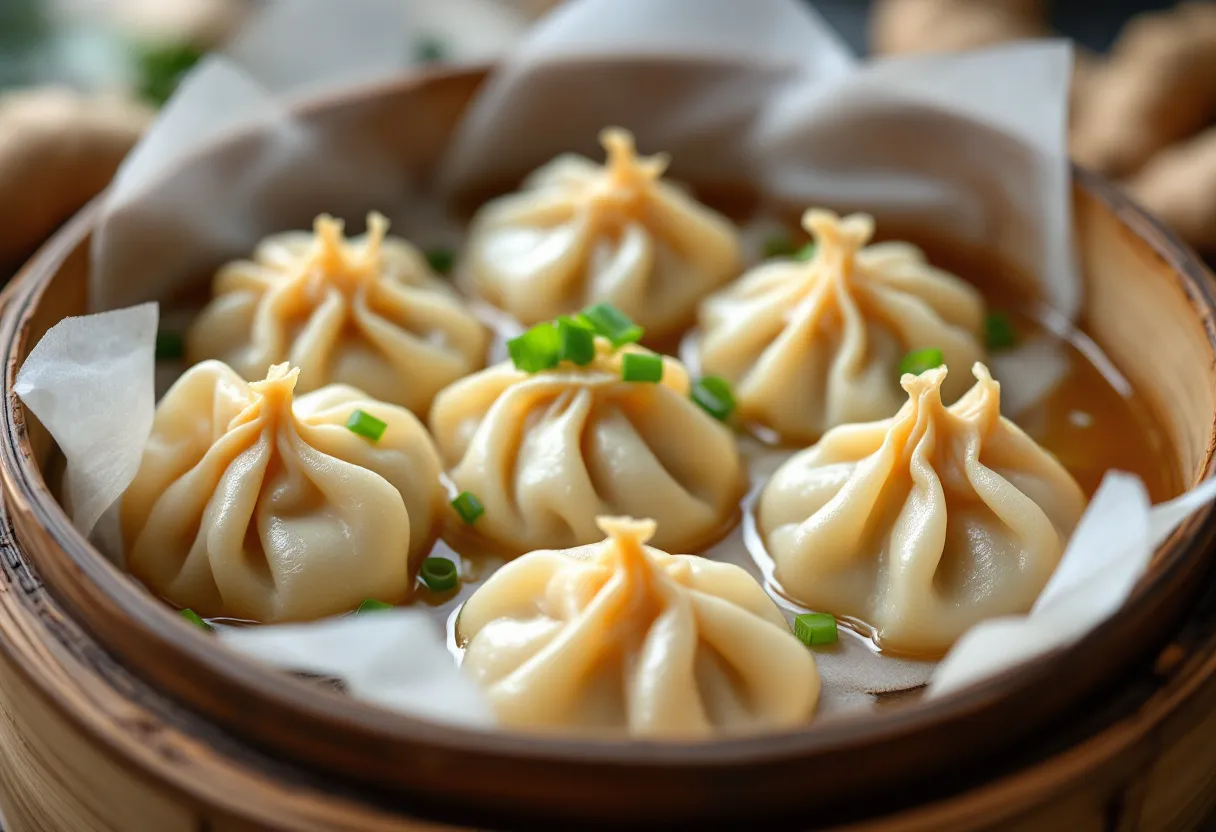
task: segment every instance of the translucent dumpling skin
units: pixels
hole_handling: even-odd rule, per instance
[[[862,214],[841,219],[829,211],[811,210],[804,215],[803,226],[815,237],[815,256],[806,262],[785,258],[765,262],[702,303],[700,314],[700,359],[703,372],[723,377],[733,384],[740,418],[770,428],[791,443],[811,442],[835,425],[886,418],[896,413],[905,398],[899,387],[899,363],[908,352],[924,348],[940,348],[946,364],[957,372],[942,389],[946,401],[954,401],[967,387],[963,371],[984,358],[981,336],[986,312],[979,292],[962,280],[929,265],[920,249],[906,243],[882,243],[866,247],[874,231],[873,218]]]
[[[902,377],[909,399],[894,418],[873,423],[842,426],[829,431],[820,442],[786,461],[764,488],[758,506],[758,525],[776,568],[776,578],[788,594],[813,609],[859,619],[874,627],[881,646],[900,652],[930,655],[943,654],[964,631],[985,618],[1028,611],[1054,570],[1087,502],[1083,492],[1064,466],[1000,414],[1000,389],[983,365],[975,365],[976,385],[949,408],[940,399],[945,367]]]
[[[632,346],[615,353],[605,339],[598,339],[596,358],[584,368],[570,364],[535,374],[521,372],[508,362],[464,378],[438,395],[430,419],[431,430],[456,488],[476,495],[486,509],[473,530],[513,555],[548,547],[565,548],[601,540],[595,517],[607,514],[652,515],[659,523],[656,546],[694,552],[715,541],[735,518],[737,502],[746,486],[745,470],[733,434],[690,400],[687,371],[674,359],[664,358],[661,382],[624,382],[620,364],[625,353],[649,351]]]
[[[318,217],[313,233],[289,232],[263,240],[251,260],[236,261],[219,270],[213,283],[213,300],[198,316],[187,335],[187,356],[191,364],[206,359],[222,360],[251,382],[263,378],[270,364],[289,362],[300,369],[298,388],[304,393],[331,383],[349,384],[382,401],[401,405],[424,417],[436,393],[452,381],[484,366],[489,334],[450,287],[432,275],[422,253],[404,240],[387,236],[387,220],[372,213],[367,236],[349,241],[343,239],[341,222],[327,216]]]
[[[368,597],[394,603],[408,597],[414,572],[433,542],[442,495],[439,458],[423,426],[408,410],[371,399],[354,388],[335,384],[293,400],[298,371],[275,365],[265,380],[249,384],[220,362],[210,361],[189,369],[159,403],[140,469],[120,502],[128,569],[162,597],[205,616],[224,616],[266,622],[313,619],[350,610]],[[350,431],[345,424],[356,409],[386,423],[378,442]]]
[[[739,567],[693,556],[671,555],[644,544],[656,529],[653,522],[601,517],[606,541],[576,549],[532,552],[500,569],[464,604],[457,623],[457,640],[466,646],[463,667],[484,687],[502,725],[543,732],[620,735],[648,739],[689,739],[781,729],[809,722],[819,697],[820,683],[813,655],[791,633],[780,611],[756,581]]]
[[[637,157],[631,134],[616,128],[605,130],[601,137],[609,158],[604,167],[579,156],[561,156],[529,177],[520,191],[488,203],[475,216],[470,233],[468,272],[479,294],[528,325],[548,320],[598,302],[610,302],[646,329],[649,337],[662,339],[693,324],[701,296],[736,276],[741,268],[738,232],[730,221],[662,180],[667,157]]]

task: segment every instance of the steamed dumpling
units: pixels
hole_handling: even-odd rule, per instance
[[[1054,570],[1087,502],[1068,470],[1000,413],[1000,388],[982,364],[975,365],[976,385],[949,408],[943,405],[940,392],[948,370],[938,368],[901,379],[909,399],[895,417],[884,421],[836,427],[813,446],[788,459],[764,488],[758,506],[758,524],[784,592],[810,608],[870,623],[883,647],[913,654],[943,654],[964,631],[985,618],[1028,611]]]
[[[867,246],[875,226],[869,215],[854,215],[841,219],[829,211],[809,210],[803,217],[804,228],[815,237],[815,255],[807,262],[785,259],[764,263],[704,302],[701,308],[700,362],[703,371],[732,382],[740,418],[772,429],[789,442],[810,442],[835,425],[886,418],[897,412],[904,398],[900,389],[899,366],[906,353],[923,348],[940,348],[946,364],[957,371],[942,390],[946,401],[954,401],[967,387],[962,371],[984,358],[981,336],[985,315],[984,302],[973,286],[928,264],[922,252],[912,244],[896,242]]]
[[[452,381],[484,366],[489,334],[449,287],[431,274],[425,258],[407,241],[386,236],[388,221],[376,213],[369,215],[367,236],[344,241],[342,222],[323,215],[316,220],[314,232],[289,232],[269,237],[259,245],[252,259],[233,262],[216,273],[211,303],[201,312],[187,335],[187,357],[191,364],[205,359],[220,359],[250,381],[264,378],[269,365],[286,361],[299,368],[299,391],[307,392],[331,383],[351,384],[382,401],[401,405],[424,417],[436,393]]]
[[[738,232],[731,222],[661,179],[669,161],[666,156],[637,157],[631,134],[615,127],[600,134],[609,159],[603,167],[581,156],[562,156],[531,174],[521,191],[488,203],[474,218],[469,242],[468,269],[478,293],[530,326],[596,303],[608,301],[644,327],[651,338],[673,336],[693,323],[697,304],[703,295],[736,276],[741,268]]]
[[[433,542],[442,494],[439,458],[422,424],[406,409],[374,400],[350,386],[331,385],[292,401],[299,371],[274,365],[265,380],[249,384],[220,362],[208,361],[189,369],[160,401],[139,471],[120,502],[127,568],[159,595],[205,616],[225,616],[266,622],[313,619],[349,610],[368,597],[395,604],[409,596],[415,570]],[[385,423],[386,428],[377,442],[352,432],[345,424],[357,409]]]
[[[783,616],[758,583],[741,568],[694,556],[670,554],[645,545],[655,531],[655,522],[604,517],[597,521],[609,539],[575,549],[533,552],[501,568],[464,604],[457,622],[457,641],[467,647],[462,665],[484,689],[501,725],[539,731],[610,734],[649,739],[688,739],[773,730],[804,724],[812,717],[821,687],[813,654],[792,635]]]
[[[529,375],[506,362],[456,382],[437,397],[430,419],[431,430],[457,490],[474,493],[486,510],[476,522],[476,532],[512,554],[543,548],[577,546],[601,539],[595,517],[607,514],[650,515],[659,522],[656,546],[692,552],[713,542],[734,518],[737,503],[746,485],[744,468],[733,434],[689,399],[690,382],[683,365],[665,356],[661,382],[627,382],[622,379],[623,354],[650,352],[634,345],[615,353],[606,339],[596,338],[597,356],[585,367],[564,363],[553,369]]]

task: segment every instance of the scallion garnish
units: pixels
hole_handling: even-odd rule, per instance
[[[625,382],[639,382],[656,383],[661,381],[663,374],[663,361],[661,356],[647,353],[626,353],[622,358],[622,377]]]
[[[795,250],[792,242],[788,235],[782,234],[777,234],[768,238],[764,241],[763,252],[764,259],[789,256],[793,254]]]
[[[374,442],[379,441],[387,429],[387,423],[357,408],[350,415],[345,425],[350,431]]]
[[[450,502],[452,506],[465,524],[472,525],[485,511],[483,504],[475,495],[465,490]]]
[[[813,241],[807,243],[795,252],[793,258],[798,261],[808,261],[813,258],[816,250],[816,243]]]
[[[644,329],[635,323],[624,313],[609,303],[600,303],[583,310],[577,319],[593,327],[597,333],[607,338],[615,348],[639,341],[644,334]]]
[[[363,600],[354,613],[359,614],[392,609],[393,605],[375,599],[370,598]]]
[[[985,320],[985,333],[987,348],[994,351],[1009,348],[1016,344],[1017,334],[1011,319],[1008,315],[1002,312],[993,312]]]
[[[155,346],[155,358],[160,360],[181,358],[184,354],[184,339],[180,332],[165,330],[157,331]]]
[[[443,61],[447,55],[447,48],[441,40],[433,36],[423,36],[416,41],[414,48],[414,54],[417,62],[427,64]]]
[[[728,382],[718,377],[712,376],[706,376],[696,381],[692,386],[690,394],[692,400],[713,417],[721,421],[725,421],[729,418],[735,407],[735,401]]]
[[[426,251],[426,258],[431,269],[435,272],[441,275],[448,275],[451,271],[455,262],[455,252],[447,248],[434,248]]]
[[[420,569],[419,575],[424,584],[433,592],[445,592],[455,588],[460,583],[456,564],[447,558],[437,557],[428,557],[423,562]]]
[[[558,328],[547,322],[535,326],[507,342],[509,356],[517,369],[529,373],[534,373],[555,367],[560,360],[561,344]]]
[[[214,628],[191,609],[187,608],[180,610],[179,614],[186,620],[200,629],[210,632]]]
[[[944,362],[943,352],[937,348],[922,348],[911,352],[904,356],[899,367],[900,375],[907,374],[919,375],[928,370],[941,366]]]
[[[837,622],[831,614],[823,613],[808,613],[796,617],[794,621],[794,633],[799,640],[808,646],[836,643],[838,639]]]
[[[585,366],[593,360],[595,356],[594,331],[568,317],[560,317],[555,323],[557,330],[559,342],[559,360],[570,361],[579,366]]]

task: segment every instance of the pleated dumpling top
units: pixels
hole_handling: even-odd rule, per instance
[[[575,549],[534,551],[502,567],[464,604],[457,623],[457,639],[466,649],[463,666],[483,687],[502,725],[539,732],[620,736],[644,739],[693,739],[776,730],[808,723],[818,701],[820,682],[812,652],[794,637],[781,613],[759,584],[741,568],[694,556],[668,554],[645,544],[655,531],[655,522],[603,517],[597,521],[608,539]]]
[[[1081,488],[1058,460],[1000,414],[1000,388],[983,365],[975,365],[976,385],[953,405],[944,407],[940,392],[948,371],[941,367],[901,379],[908,399],[897,415],[884,421],[835,427],[816,444],[784,462],[764,488],[758,504],[758,523],[783,591],[812,609],[862,620],[875,628],[881,645],[896,651],[924,655],[943,654],[963,632],[983,619],[1028,611],[1055,569],[1087,503]]]
[[[739,231],[729,220],[662,179],[668,163],[667,156],[639,157],[631,133],[612,127],[600,135],[609,158],[604,166],[577,155],[560,156],[528,177],[521,190],[488,203],[475,216],[469,237],[467,267],[478,293],[529,326],[598,302],[609,302],[645,328],[650,337],[660,339],[671,336],[694,323],[697,303],[704,295],[737,275],[741,269]]]
[[[828,211],[812,209],[804,213],[803,226],[814,236],[815,250],[810,260],[779,258],[758,266],[701,304],[700,360],[702,371],[731,381],[741,418],[776,431],[784,440],[794,443],[812,442],[833,426],[890,417],[902,406],[899,365],[907,353],[924,348],[940,349],[946,365],[956,372],[941,391],[948,403],[966,391],[965,371],[984,358],[982,335],[986,310],[980,293],[964,281],[929,264],[920,249],[908,243],[892,242],[867,245],[875,229],[872,217],[860,213],[842,219]]]

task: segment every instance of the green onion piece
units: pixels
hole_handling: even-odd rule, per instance
[[[808,613],[796,617],[794,623],[794,633],[799,640],[808,646],[836,643],[838,639],[837,622],[831,614],[823,613]]]
[[[609,303],[599,303],[584,310],[578,317],[582,321],[590,324],[596,332],[605,337],[617,348],[641,340],[645,330],[635,323],[625,314]]]
[[[451,273],[455,262],[455,251],[445,248],[434,248],[426,252],[426,258],[431,269],[435,272],[441,275],[447,275]]]
[[[725,421],[729,418],[735,407],[735,401],[729,383],[723,379],[713,376],[706,376],[696,381],[692,386],[690,394],[692,400],[713,417],[721,421]]]
[[[792,242],[788,235],[782,234],[771,236],[765,240],[763,248],[763,255],[765,259],[789,256],[793,254],[795,250]]]
[[[184,354],[184,338],[180,332],[162,330],[157,332],[155,346],[155,356],[157,360],[181,358]]]
[[[902,360],[899,367],[900,375],[907,374],[919,375],[926,371],[941,366],[944,362],[943,352],[937,348],[923,348],[908,353]]]
[[[357,409],[352,412],[345,425],[349,430],[374,442],[379,441],[387,429],[387,423],[361,410]]]
[[[451,504],[465,524],[472,525],[485,511],[483,504],[475,495],[465,490],[453,500]]]
[[[987,347],[991,350],[1007,349],[1015,345],[1017,340],[1017,334],[1011,319],[1008,315],[1002,312],[993,312],[985,320],[985,334]]]
[[[447,49],[443,41],[433,36],[423,36],[417,40],[414,46],[414,58],[419,63],[427,64],[443,61],[447,56]]]
[[[393,605],[374,599],[368,598],[361,603],[355,611],[356,614],[360,614],[391,609],[393,608]]]
[[[813,241],[807,243],[794,253],[793,258],[798,261],[810,261],[814,256],[816,249],[816,243]]]
[[[419,574],[424,584],[433,592],[445,592],[455,588],[460,583],[456,564],[447,558],[437,557],[428,557],[422,563]]]
[[[188,44],[175,44],[141,48],[137,56],[140,74],[138,89],[140,96],[152,104],[159,107],[165,104],[175,91],[183,76],[203,57],[203,53]]]
[[[654,383],[660,382],[663,375],[663,361],[661,356],[647,353],[626,353],[622,360],[622,377],[624,381]]]
[[[533,327],[519,336],[507,342],[508,352],[516,368],[526,373],[534,373],[555,367],[560,360],[561,344],[558,329],[550,323],[542,323]]]
[[[187,608],[180,610],[181,617],[193,624],[200,629],[211,632],[214,628],[191,609]]]
[[[580,366],[585,366],[591,363],[595,356],[594,332],[581,324],[567,317],[560,317],[555,323],[559,338],[559,360],[570,361]]]

